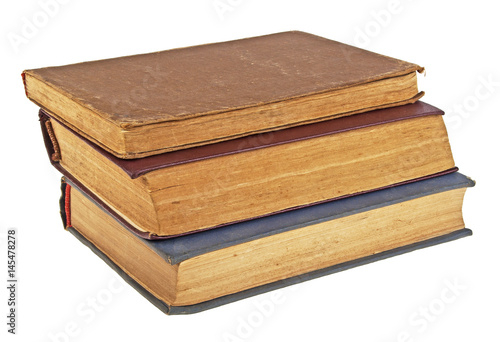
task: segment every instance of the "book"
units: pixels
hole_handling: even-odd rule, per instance
[[[138,234],[150,239],[174,236],[212,228],[385,187],[426,177],[456,170],[442,116],[443,111],[419,101],[417,103],[373,111],[228,141],[132,160],[119,159],[67,127],[63,123],[41,111],[41,125],[47,149],[53,165],[64,174],[76,179],[127,220]]]
[[[467,187],[473,186],[475,182],[456,172],[445,175],[291,211],[211,230],[165,240],[145,240],[132,233],[115,219],[119,215],[109,208],[94,201],[89,191],[66,180],[62,183],[61,211],[64,227],[90,248],[161,310],[170,314],[194,313],[267,291],[432,245],[471,235],[471,231],[465,227],[462,215],[463,198]]]
[[[424,94],[418,92],[416,72],[423,72],[423,67],[302,32],[292,31],[245,39],[117,58],[23,71],[26,95],[60,122],[117,157],[127,159],[147,156],[328,119],[360,112],[414,102]]]

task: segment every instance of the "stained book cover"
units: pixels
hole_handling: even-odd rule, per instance
[[[416,87],[416,73],[424,69],[415,64],[392,58],[303,32],[292,31],[238,40],[75,64],[27,70],[23,72],[26,94],[32,101],[45,108],[71,128],[116,156],[127,159],[146,156],[284,128],[327,119],[331,116],[341,116],[414,102],[423,95]],[[350,87],[370,87],[376,82],[383,82],[363,96],[349,95]],[[155,139],[143,142],[137,134],[141,129],[155,135]],[[387,91],[384,81],[388,83],[400,76],[403,83]],[[340,98],[324,101],[324,95],[337,91]],[[310,97],[315,99],[315,105],[302,106]]]

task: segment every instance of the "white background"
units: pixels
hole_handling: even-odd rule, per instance
[[[36,0],[2,2],[0,12],[1,34],[1,78],[0,271],[0,341],[25,341],[268,341],[285,340],[346,341],[434,341],[499,340],[500,303],[498,201],[499,184],[497,175],[500,119],[499,17],[493,1],[433,1],[429,0],[325,1],[206,0],[200,1],[60,1],[57,9],[48,10]],[[37,107],[25,98],[20,75],[23,69],[65,64],[247,37],[294,29],[302,30],[425,66],[428,75],[419,77],[419,88],[426,91],[424,100],[447,111],[446,119],[455,160],[461,171],[477,180],[477,186],[467,192],[464,208],[465,224],[474,230],[474,236],[344,272],[190,316],[165,316],[130,287],[116,281],[116,276],[102,261],[62,228],[58,212],[59,176],[47,160],[37,119]],[[7,334],[7,285],[6,231],[14,226],[18,231],[18,335]],[[453,281],[460,285],[453,298],[445,304],[440,296]],[[87,305],[90,298],[98,298],[98,310]],[[423,318],[420,310],[430,308],[430,316]],[[259,304],[267,307],[266,317],[258,308]],[[31,24],[38,26],[31,32],[24,27]],[[227,6],[218,12],[213,5]]]

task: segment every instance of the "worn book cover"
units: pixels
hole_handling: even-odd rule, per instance
[[[422,94],[417,90],[416,72],[424,70],[420,66],[299,31],[292,31],[226,42],[170,50],[139,55],[24,71],[23,78],[27,96],[73,130],[119,158],[136,158],[299,125],[381,108],[415,102]]]

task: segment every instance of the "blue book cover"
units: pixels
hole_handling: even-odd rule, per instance
[[[474,182],[469,178],[456,172],[450,174],[350,197],[240,223],[165,240],[146,240],[129,233],[134,238],[139,240],[161,257],[170,265],[176,265],[193,258],[215,251],[267,237],[365,212],[369,215],[371,211],[384,207],[394,206],[400,203],[452,190],[474,186]],[[91,193],[81,185],[66,178],[62,184],[61,212],[65,227],[82,242],[89,247],[128,282],[156,306],[167,314],[181,314],[198,312],[279,288],[365,264],[415,250],[467,236],[472,234],[471,230],[464,228],[425,240],[395,248],[291,277],[191,305],[171,305],[158,298],[147,290],[107,256],[106,251],[102,251],[82,235],[70,222],[69,201],[69,193],[75,187],[102,210],[114,217],[118,215],[109,208],[92,200]]]

